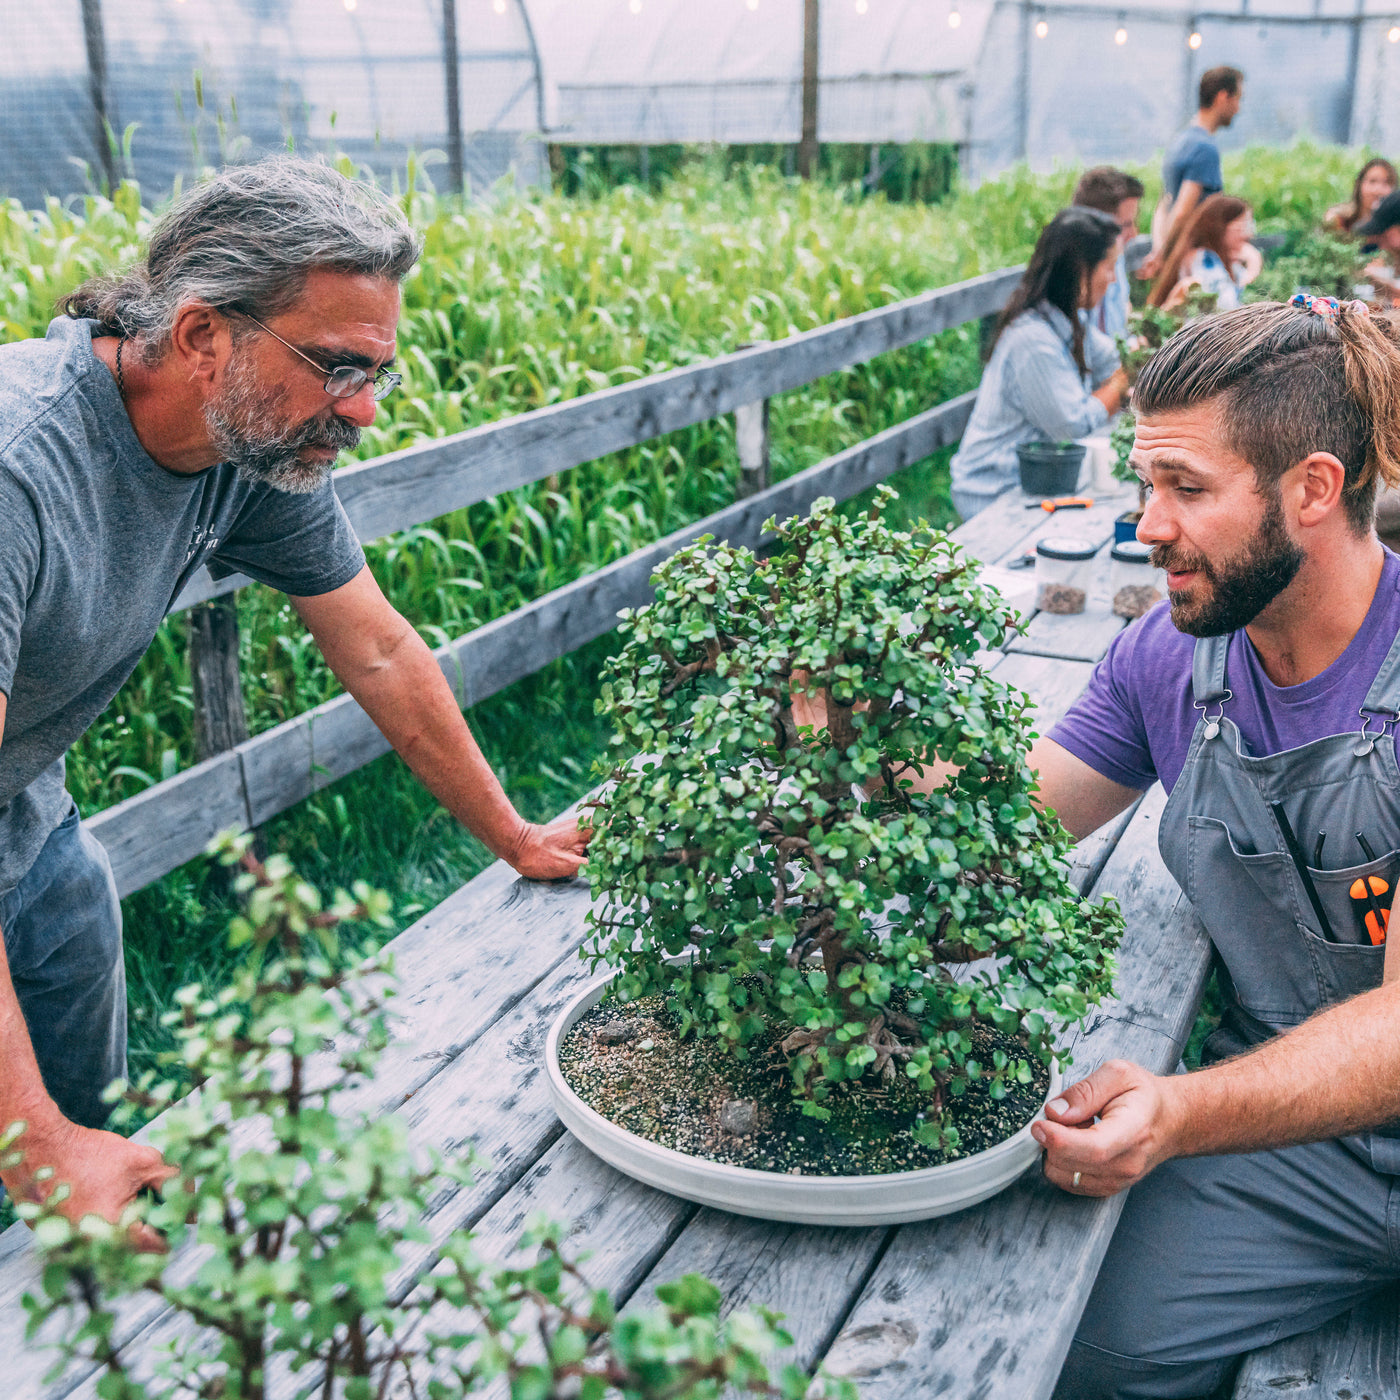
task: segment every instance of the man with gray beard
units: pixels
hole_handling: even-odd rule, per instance
[[[495,853],[530,878],[572,876],[584,858],[586,836],[571,819],[537,827],[519,817],[483,758],[428,647],[382,595],[331,485],[331,466],[374,420],[376,402],[392,390],[401,284],[420,254],[418,239],[392,200],[321,165],[282,157],[227,171],[186,194],[154,227],[146,257],[126,274],[90,282],[67,297],[45,338],[0,346],[0,1040],[0,1128],[23,1121],[19,1164],[0,1169],[0,1181],[16,1197],[34,1199],[48,1190],[39,1167],[72,1188],[64,1213],[116,1218],[141,1188],[169,1175],[158,1154],[104,1131],[103,1087],[125,1073],[126,1007],[118,898],[103,848],[82,827],[64,784],[64,755],[129,677],[175,599],[197,568],[244,573],[287,594],[334,672],[433,794]]]

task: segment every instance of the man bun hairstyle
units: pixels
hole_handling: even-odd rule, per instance
[[[1377,485],[1400,486],[1400,330],[1392,318],[1346,302],[1334,318],[1284,303],[1260,302],[1195,322],[1173,336],[1145,367],[1132,393],[1136,414],[1151,417],[1213,404],[1224,446],[1253,468],[1261,492],[1273,490],[1284,474],[1314,452],[1330,453],[1344,465],[1343,506],[1353,531],[1362,536],[1372,531]]]
[[[1119,206],[1125,199],[1142,197],[1145,191],[1143,183],[1133,175],[1111,166],[1098,166],[1085,171],[1077,183],[1072,200],[1072,206],[1092,208],[1116,217]]]
[[[1199,85],[1199,109],[1204,110],[1210,108],[1221,93],[1236,96],[1244,76],[1240,69],[1224,65],[1208,69],[1202,76]]]
[[[224,313],[239,312],[264,320],[286,310],[301,296],[308,274],[317,269],[402,281],[417,260],[423,245],[393,199],[364,182],[349,179],[325,163],[289,156],[274,156],[250,164],[228,168],[185,193],[154,225],[144,259],[123,273],[91,279],[59,302],[61,312],[98,321],[101,333],[129,339],[144,364],[155,364],[167,350],[176,318],[184,306],[200,302]]]

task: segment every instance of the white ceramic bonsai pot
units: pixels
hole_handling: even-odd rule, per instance
[[[585,1103],[569,1086],[559,1068],[559,1046],[576,1022],[599,1002],[612,978],[610,974],[584,990],[564,1009],[551,1028],[546,1045],[546,1068],[553,1105],[564,1125],[596,1155],[626,1175],[658,1189],[707,1206],[762,1219],[828,1226],[872,1226],[924,1220],[961,1210],[994,1196],[1039,1160],[1041,1149],[1030,1134],[1030,1123],[994,1147],[950,1163],[914,1171],[858,1176],[799,1176],[727,1165],[660,1146],[621,1128]],[[1052,1064],[1047,1101],[1060,1091],[1060,1074]]]

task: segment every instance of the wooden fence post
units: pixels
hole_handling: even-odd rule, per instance
[[[199,758],[203,760],[231,749],[249,737],[239,670],[239,638],[236,595],[229,594],[198,605],[190,610],[189,659],[193,687],[195,739]]]
[[[738,499],[748,498],[767,488],[771,483],[769,418],[770,400],[766,398],[755,402],[737,406],[734,410],[736,441],[740,465],[740,476],[736,495]],[[740,348],[752,348],[748,345]]]

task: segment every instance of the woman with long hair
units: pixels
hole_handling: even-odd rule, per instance
[[[1178,230],[1164,251],[1162,268],[1148,296],[1149,305],[1170,308],[1180,304],[1193,286],[1217,296],[1216,310],[1224,311],[1238,308],[1242,289],[1258,272],[1262,261],[1250,241],[1253,233],[1252,211],[1245,200],[1217,193],[1204,200],[1185,226]]]
[[[1077,207],[1061,211],[1044,227],[1024,276],[1001,314],[972,416],[951,468],[953,504],[965,520],[978,512],[1018,480],[1017,446],[1028,441],[1082,439],[1102,427],[1124,404],[1128,386],[1114,342],[1087,324],[1085,313],[1097,306],[1115,277],[1121,229],[1115,219],[1099,210]]]
[[[1351,234],[1356,225],[1368,219],[1382,200],[1400,186],[1400,176],[1392,162],[1382,158],[1374,158],[1367,161],[1356,176],[1350,201],[1329,208],[1324,218],[1324,227],[1336,233]]]

